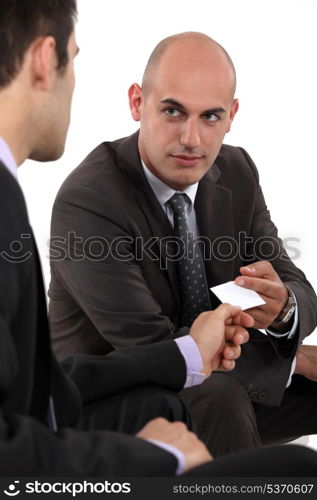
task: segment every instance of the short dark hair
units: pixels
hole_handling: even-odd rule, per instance
[[[56,41],[56,50],[58,62],[57,69],[62,70],[67,65],[68,59],[68,55],[67,48],[69,39],[74,29],[74,25],[77,15],[77,9],[76,0],[0,0],[0,88],[7,86],[13,79],[21,68],[26,51],[35,39],[42,36],[53,36]]]

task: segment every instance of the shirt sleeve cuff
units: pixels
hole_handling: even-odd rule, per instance
[[[176,473],[175,473],[177,476],[182,474],[185,470],[186,463],[184,454],[179,450],[173,446],[162,442],[158,440],[151,439],[147,439],[147,441],[157,446],[174,455],[176,459],[178,464],[176,469]]]
[[[294,313],[294,320],[293,325],[290,331],[282,333],[279,333],[275,331],[270,330],[269,328],[265,330],[267,333],[277,338],[282,338],[284,337],[288,339],[292,339],[294,336],[297,330],[299,321],[298,320],[298,311],[297,302],[296,300],[296,305]]]
[[[296,366],[296,356],[293,360],[290,372],[289,378],[287,382],[286,387],[287,389],[291,384],[292,380],[292,376],[294,373]]]
[[[175,341],[180,351],[184,358],[186,364],[187,374],[186,380],[184,388],[186,388],[201,384],[205,380],[205,375],[201,371],[203,368],[203,364],[200,352],[195,341],[190,335],[186,335],[186,336],[175,339]]]

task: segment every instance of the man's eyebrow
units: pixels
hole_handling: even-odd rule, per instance
[[[186,107],[182,104],[176,100],[168,97],[160,101],[163,104],[169,104],[175,106],[180,109],[185,111],[186,109]],[[207,109],[200,114],[204,115],[206,114],[221,113],[225,113],[226,111],[224,108],[220,107],[214,107],[216,108]]]
[[[227,111],[224,108],[220,107],[215,107],[217,108],[213,108],[205,110],[202,114],[206,115],[209,114],[220,113],[224,113]]]
[[[174,99],[169,97],[159,101],[163,104],[170,104],[179,108],[183,110],[187,109],[185,108],[186,107]]]

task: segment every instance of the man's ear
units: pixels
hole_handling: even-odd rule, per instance
[[[56,42],[53,36],[49,36],[45,37],[41,37],[34,42],[31,48],[31,52],[32,80],[32,84],[36,89],[44,91],[48,90],[52,85],[56,77],[57,59],[57,55],[55,50],[56,46]]]
[[[141,87],[136,83],[133,83],[129,89],[128,93],[129,99],[129,103],[132,116],[135,121],[140,121],[142,104],[144,99]]]
[[[228,133],[230,131],[231,127],[231,125],[236,114],[239,108],[239,101],[238,99],[234,99],[232,106],[230,111],[228,129],[227,127],[226,133]]]

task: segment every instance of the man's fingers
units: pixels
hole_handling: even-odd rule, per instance
[[[248,313],[247,312],[239,311],[239,313],[234,316],[229,318],[225,322],[226,325],[232,325],[232,324],[236,325],[240,325],[245,327],[248,328],[252,327],[254,324],[254,320],[252,316]]]
[[[262,329],[267,327],[268,325],[268,316],[266,311],[260,308],[253,308],[249,310],[250,313],[254,319],[254,328]],[[275,317],[278,315],[276,313]],[[272,318],[272,322],[273,320],[275,318]]]
[[[231,344],[233,345],[226,346],[224,347],[223,352],[223,358],[229,360],[235,360],[239,358],[241,354],[241,349],[240,345],[239,345]]]
[[[226,326],[225,334],[225,338],[227,342],[231,342],[234,344],[239,345],[248,342],[249,338],[249,334],[247,330],[243,327],[239,325],[229,325],[231,326]]]
[[[239,325],[236,329],[236,330],[233,337],[233,343],[241,345],[247,343],[249,340],[249,335],[248,331],[244,328],[240,326]]]
[[[223,359],[222,361],[220,370],[230,371],[234,369],[235,367],[235,362],[236,361],[232,360]]]
[[[253,277],[272,279],[274,278],[278,275],[277,274],[270,262],[266,261],[260,261],[253,263],[248,266],[244,266],[240,268],[241,275]]]
[[[242,276],[240,276],[235,279],[235,283],[239,286],[253,290],[260,294],[264,301],[266,298],[277,299],[282,299],[285,293],[285,286],[281,282],[277,282],[262,278],[257,278]]]
[[[226,325],[231,325],[233,322],[233,317],[229,317],[231,318],[228,318],[225,322]],[[239,316],[239,315],[240,314],[236,315]],[[239,321],[236,322],[239,323]]]
[[[231,323],[226,323],[228,324],[232,324],[239,325],[243,326],[247,328],[252,327],[254,324],[254,320],[252,316],[246,312],[241,311],[240,313],[233,317]]]

